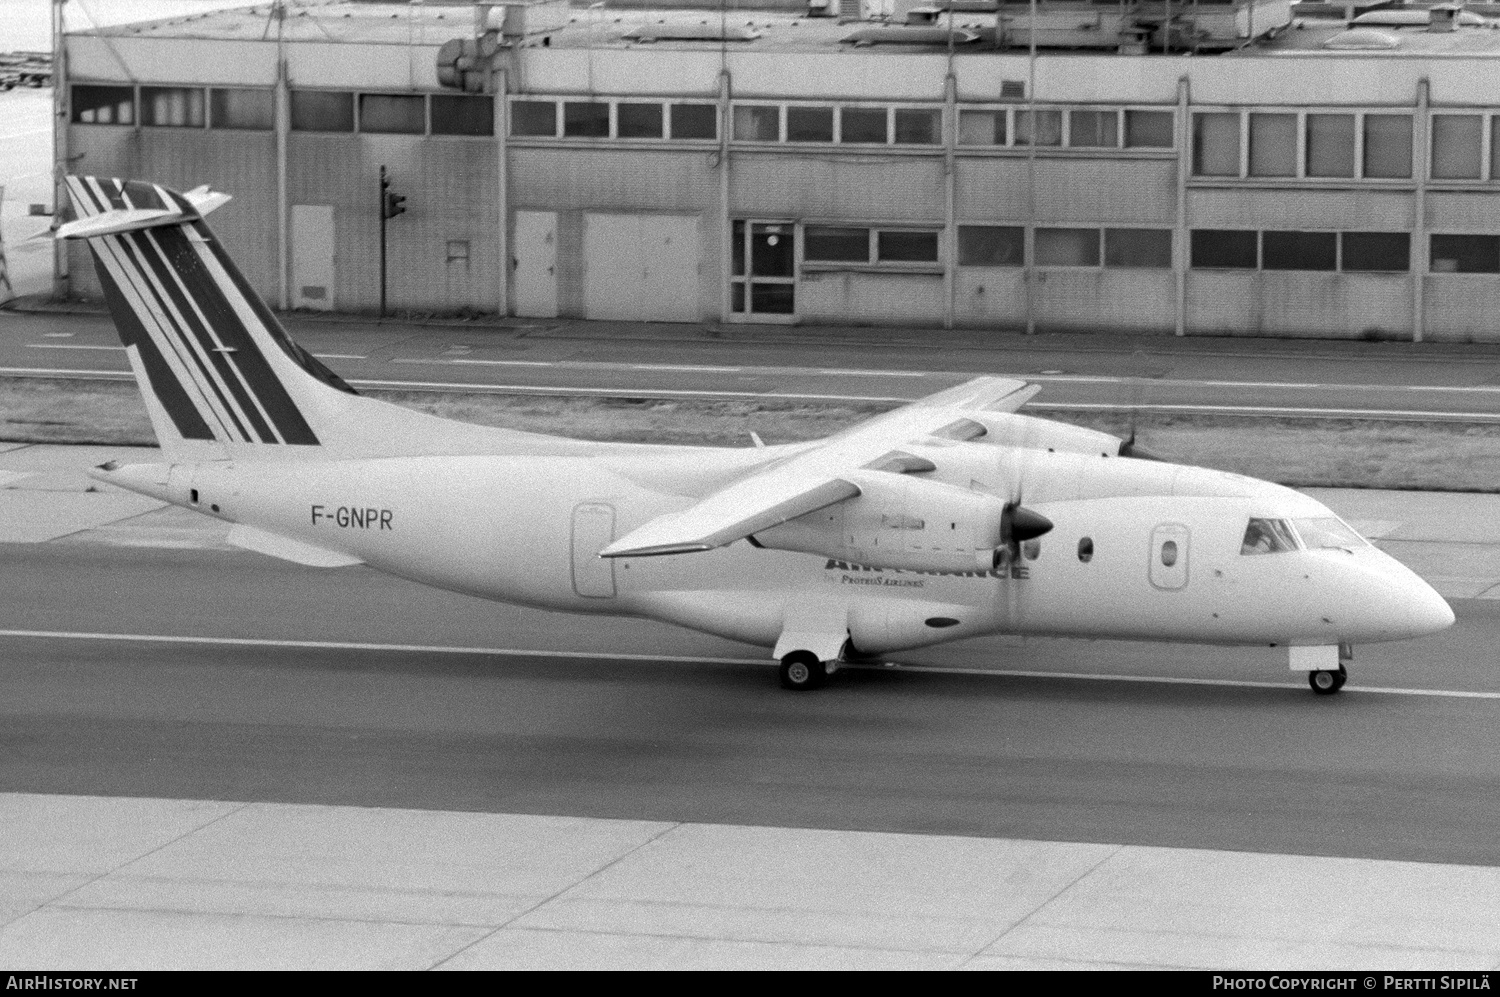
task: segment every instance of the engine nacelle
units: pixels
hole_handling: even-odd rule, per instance
[[[993,570],[997,551],[1005,542],[1009,515],[1005,501],[996,496],[904,474],[868,470],[850,478],[862,490],[859,496],[760,532],[753,539],[764,547],[817,554],[874,567],[922,571],[967,572]]]
[[[1112,435],[1091,429],[1015,413],[978,413],[966,417],[985,426],[986,434],[975,442],[1004,445],[1037,450],[1111,457],[1121,455],[1123,440]]]

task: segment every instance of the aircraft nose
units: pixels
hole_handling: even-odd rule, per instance
[[[1455,621],[1453,610],[1441,595],[1412,570],[1389,556],[1381,554],[1381,563],[1366,590],[1369,597],[1364,607],[1367,624],[1397,639],[1432,634],[1450,627]]]

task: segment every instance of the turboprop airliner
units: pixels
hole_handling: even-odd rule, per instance
[[[412,581],[499,601],[570,612],[646,617],[770,649],[786,689],[815,689],[842,665],[881,660],[926,645],[997,633],[1281,647],[1318,694],[1341,689],[1354,644],[1418,637],[1452,625],[1451,608],[1421,578],[1362,538],[1323,504],[1286,487],[1233,474],[1153,460],[1114,436],[1017,413],[1039,388],[1004,377],[980,377],[812,443],[722,448],[581,441],[444,420],[360,395],[290,339],[203,221],[229,197],[203,187],[184,193],[141,181],[69,177],[73,214],[57,236],[86,240],[161,447],[160,462],[102,465],[94,477],[229,523],[232,544],[322,570],[362,564]]]

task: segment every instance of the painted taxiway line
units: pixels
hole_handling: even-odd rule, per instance
[[[767,666],[775,664],[770,658],[742,658],[612,652],[589,650],[533,650],[484,647],[195,636],[0,629],[0,638],[82,640],[246,647],[273,647],[318,650],[365,651],[570,659],[598,659],[614,661]],[[843,665],[842,669],[898,670],[939,674],[1157,684],[1302,690],[1304,683],[1163,676],[1151,676],[988,669],[889,663]],[[1447,698],[1500,700],[1500,692],[1383,687],[1347,686],[1344,691]]]

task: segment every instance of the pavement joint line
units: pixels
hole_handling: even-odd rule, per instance
[[[456,646],[250,638],[0,629],[0,638],[37,639],[64,639],[257,647],[278,647],[316,649],[584,659],[727,665],[771,666],[776,662],[769,658],[739,658],[686,655],[669,655],[581,650],[536,650]],[[1123,675],[912,665],[893,663],[885,664],[844,663],[839,670],[901,671],[995,677],[1054,679],[1147,684],[1169,684],[1248,688],[1262,688],[1300,691],[1303,687],[1300,683],[1168,676]],[[1415,689],[1355,686],[1346,686],[1344,691],[1401,695],[1500,700],[1500,691]]]
[[[172,838],[127,859],[114,868],[100,873],[40,905],[36,910],[56,906],[65,909],[91,909],[80,906],[69,907],[66,903],[59,903],[81,890],[101,880],[121,872],[130,866],[238,813],[256,805],[252,803],[227,803],[223,801],[206,801],[228,806],[229,810]]]
[[[1090,876],[1101,867],[1112,860],[1125,850],[1126,845],[1115,845],[1110,851],[1087,869],[1083,871],[1042,902],[1034,907],[1018,920],[1002,929],[997,935],[981,946],[965,960],[965,964],[979,957],[988,949],[996,944],[1007,935],[1014,931]]]
[[[659,831],[614,858],[540,900],[497,925],[491,930],[432,963],[428,968],[434,969],[484,941],[547,904],[560,898],[570,891],[654,843],[680,826],[682,822],[667,822]]]

